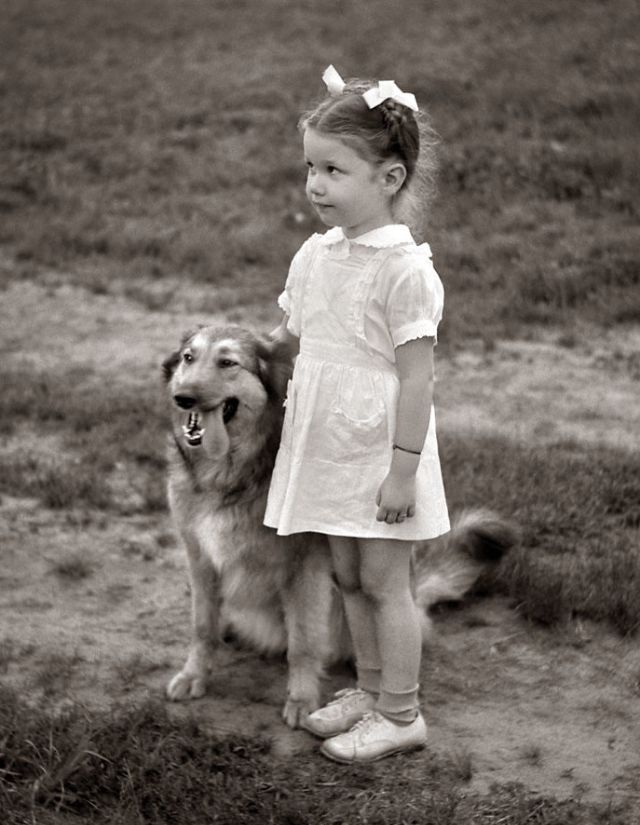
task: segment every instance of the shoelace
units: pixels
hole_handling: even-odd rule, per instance
[[[382,715],[375,711],[367,711],[360,720],[353,725],[349,732],[353,732],[357,730],[363,730],[372,725],[382,720]]]
[[[334,695],[335,698],[326,705],[328,706],[338,704],[346,697],[359,695],[365,693],[364,691],[358,688],[346,688],[336,692]]]

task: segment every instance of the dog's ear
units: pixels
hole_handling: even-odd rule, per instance
[[[166,383],[170,381],[177,366],[180,360],[180,356],[181,350],[176,350],[162,362],[162,366],[163,376]]]
[[[280,340],[259,340],[256,345],[256,353],[258,357],[259,369],[259,375],[269,395],[281,399],[285,399],[287,384],[292,374],[294,353],[290,345]]]
[[[167,357],[162,363],[162,367],[164,379],[168,383],[171,379],[176,368],[180,361],[181,353],[182,349],[189,340],[196,334],[193,330],[183,334],[180,348]],[[201,324],[198,329],[202,328]]]

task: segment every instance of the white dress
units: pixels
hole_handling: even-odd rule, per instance
[[[443,308],[443,286],[432,264],[428,244],[416,245],[406,225],[387,225],[349,241],[339,227],[311,236],[295,255],[279,305],[289,317],[288,330],[300,338],[300,350],[288,388],[281,442],[272,478],[264,522],[282,535],[306,531],[353,537],[415,540],[432,538],[450,530],[436,439],[435,416],[432,407],[428,432],[416,476],[416,516],[392,525],[376,521],[376,495],[391,463],[399,384],[393,349],[411,339],[436,335]]]

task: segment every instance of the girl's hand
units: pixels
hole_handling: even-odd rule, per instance
[[[407,518],[413,517],[415,510],[416,489],[414,473],[399,473],[392,468],[387,475],[377,493],[376,502],[378,508],[376,516],[376,521],[383,521],[389,524],[401,523]]]

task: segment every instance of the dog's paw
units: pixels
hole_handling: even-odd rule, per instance
[[[317,697],[310,699],[309,697],[297,698],[289,696],[285,704],[282,715],[284,720],[289,727],[294,728],[304,727],[304,721],[309,714],[318,708],[319,704]]]
[[[181,671],[172,678],[167,687],[167,695],[170,700],[175,701],[180,701],[201,698],[206,693],[206,684],[207,680],[205,675],[192,673],[185,671]]]

